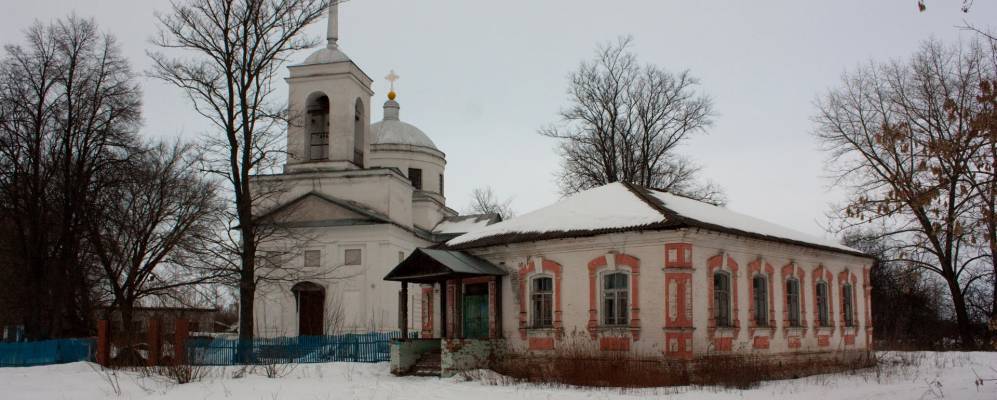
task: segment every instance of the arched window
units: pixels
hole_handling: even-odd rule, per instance
[[[851,283],[847,283],[842,286],[842,310],[845,326],[849,327],[854,326],[853,300],[853,289]]]
[[[324,95],[318,94],[308,100],[307,109],[308,118],[306,127],[309,140],[309,160],[323,160],[328,159],[329,133],[329,114],[330,106],[328,97]]]
[[[628,310],[629,289],[628,280],[628,274],[621,272],[616,272],[603,275],[603,312],[605,325],[626,325],[629,321]]]
[[[318,336],[324,334],[324,313],[325,289],[321,286],[312,282],[301,282],[292,286],[291,290],[295,297],[298,314],[298,336]]]
[[[358,167],[363,168],[364,166],[364,148],[365,144],[364,129],[365,120],[363,115],[364,109],[362,101],[358,98],[355,103],[354,140],[354,162]]]
[[[752,281],[754,301],[754,318],[757,326],[768,326],[768,301],[767,280],[764,275],[758,274],[753,277]]]
[[[714,273],[714,316],[717,327],[731,327],[731,296],[730,275],[724,271],[718,271]]]
[[[828,293],[828,284],[824,281],[819,281],[816,286],[816,299],[817,305],[819,326],[824,327],[830,327]]]
[[[800,283],[798,279],[794,278],[791,278],[786,281],[786,297],[789,326],[794,327],[801,327],[800,308]]]
[[[553,279],[550,277],[538,277],[532,279],[531,308],[532,314],[531,327],[536,328],[549,328],[553,326]]]

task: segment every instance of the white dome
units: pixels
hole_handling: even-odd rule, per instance
[[[390,100],[385,103],[384,119],[371,125],[371,145],[386,144],[399,144],[425,147],[437,150],[439,150],[431,139],[420,129],[413,125],[399,120],[398,115],[399,106],[397,102]]]
[[[350,61],[349,57],[337,47],[333,48],[325,47],[314,52],[308,57],[300,65],[322,64],[339,62]]]

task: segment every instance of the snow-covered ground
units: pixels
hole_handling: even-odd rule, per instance
[[[484,400],[501,399],[613,399],[664,398],[689,399],[707,398],[728,399],[989,399],[997,399],[997,381],[985,381],[979,387],[977,379],[997,379],[997,353],[952,353],[903,353],[903,357],[913,361],[915,365],[878,368],[845,374],[821,375],[799,379],[767,382],[751,390],[738,390],[710,387],[685,387],[635,390],[553,387],[525,384],[495,385],[478,381],[467,381],[459,377],[447,379],[391,376],[386,363],[374,364],[343,363],[301,364],[285,370],[282,378],[267,378],[262,370],[241,374],[237,367],[210,367],[207,377],[199,382],[178,385],[158,376],[145,376],[137,372],[117,372],[116,378],[87,363],[25,368],[0,368],[0,399],[167,399],[171,400],[204,399],[300,399],[315,400],[338,399]],[[897,358],[896,353],[880,353],[886,359]]]

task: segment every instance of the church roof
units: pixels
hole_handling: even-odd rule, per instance
[[[656,229],[674,229],[686,227],[695,227],[755,238],[862,256],[861,252],[833,241],[804,233],[746,215],[718,206],[662,191],[644,188],[622,183],[612,183],[571,195],[554,204],[514,218],[470,232],[452,239],[445,244],[449,248],[458,249],[547,239],[590,236],[606,233]]]
[[[388,100],[384,106],[384,119],[371,125],[371,145],[386,144],[399,144],[425,147],[435,150],[439,150],[431,139],[419,128],[411,124],[404,122],[399,119],[399,104],[393,100]]]
[[[461,234],[472,232],[502,221],[501,215],[494,213],[489,213],[485,214],[477,214],[457,216],[446,217],[431,230],[435,235],[450,235],[450,238],[455,237]]]

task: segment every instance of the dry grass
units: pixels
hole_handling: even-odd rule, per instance
[[[490,374],[486,371],[471,371],[461,374],[465,379],[481,381],[487,384],[500,385],[523,383],[622,388],[642,388],[696,385],[743,389],[754,387],[767,380],[796,378],[819,374],[863,370],[878,365],[875,357],[861,357],[848,360],[815,355],[792,357],[741,355],[711,355],[691,361],[663,360],[660,355],[600,351],[588,340],[569,340],[560,344],[556,349],[542,354],[510,349],[492,362],[492,368],[498,375]]]

